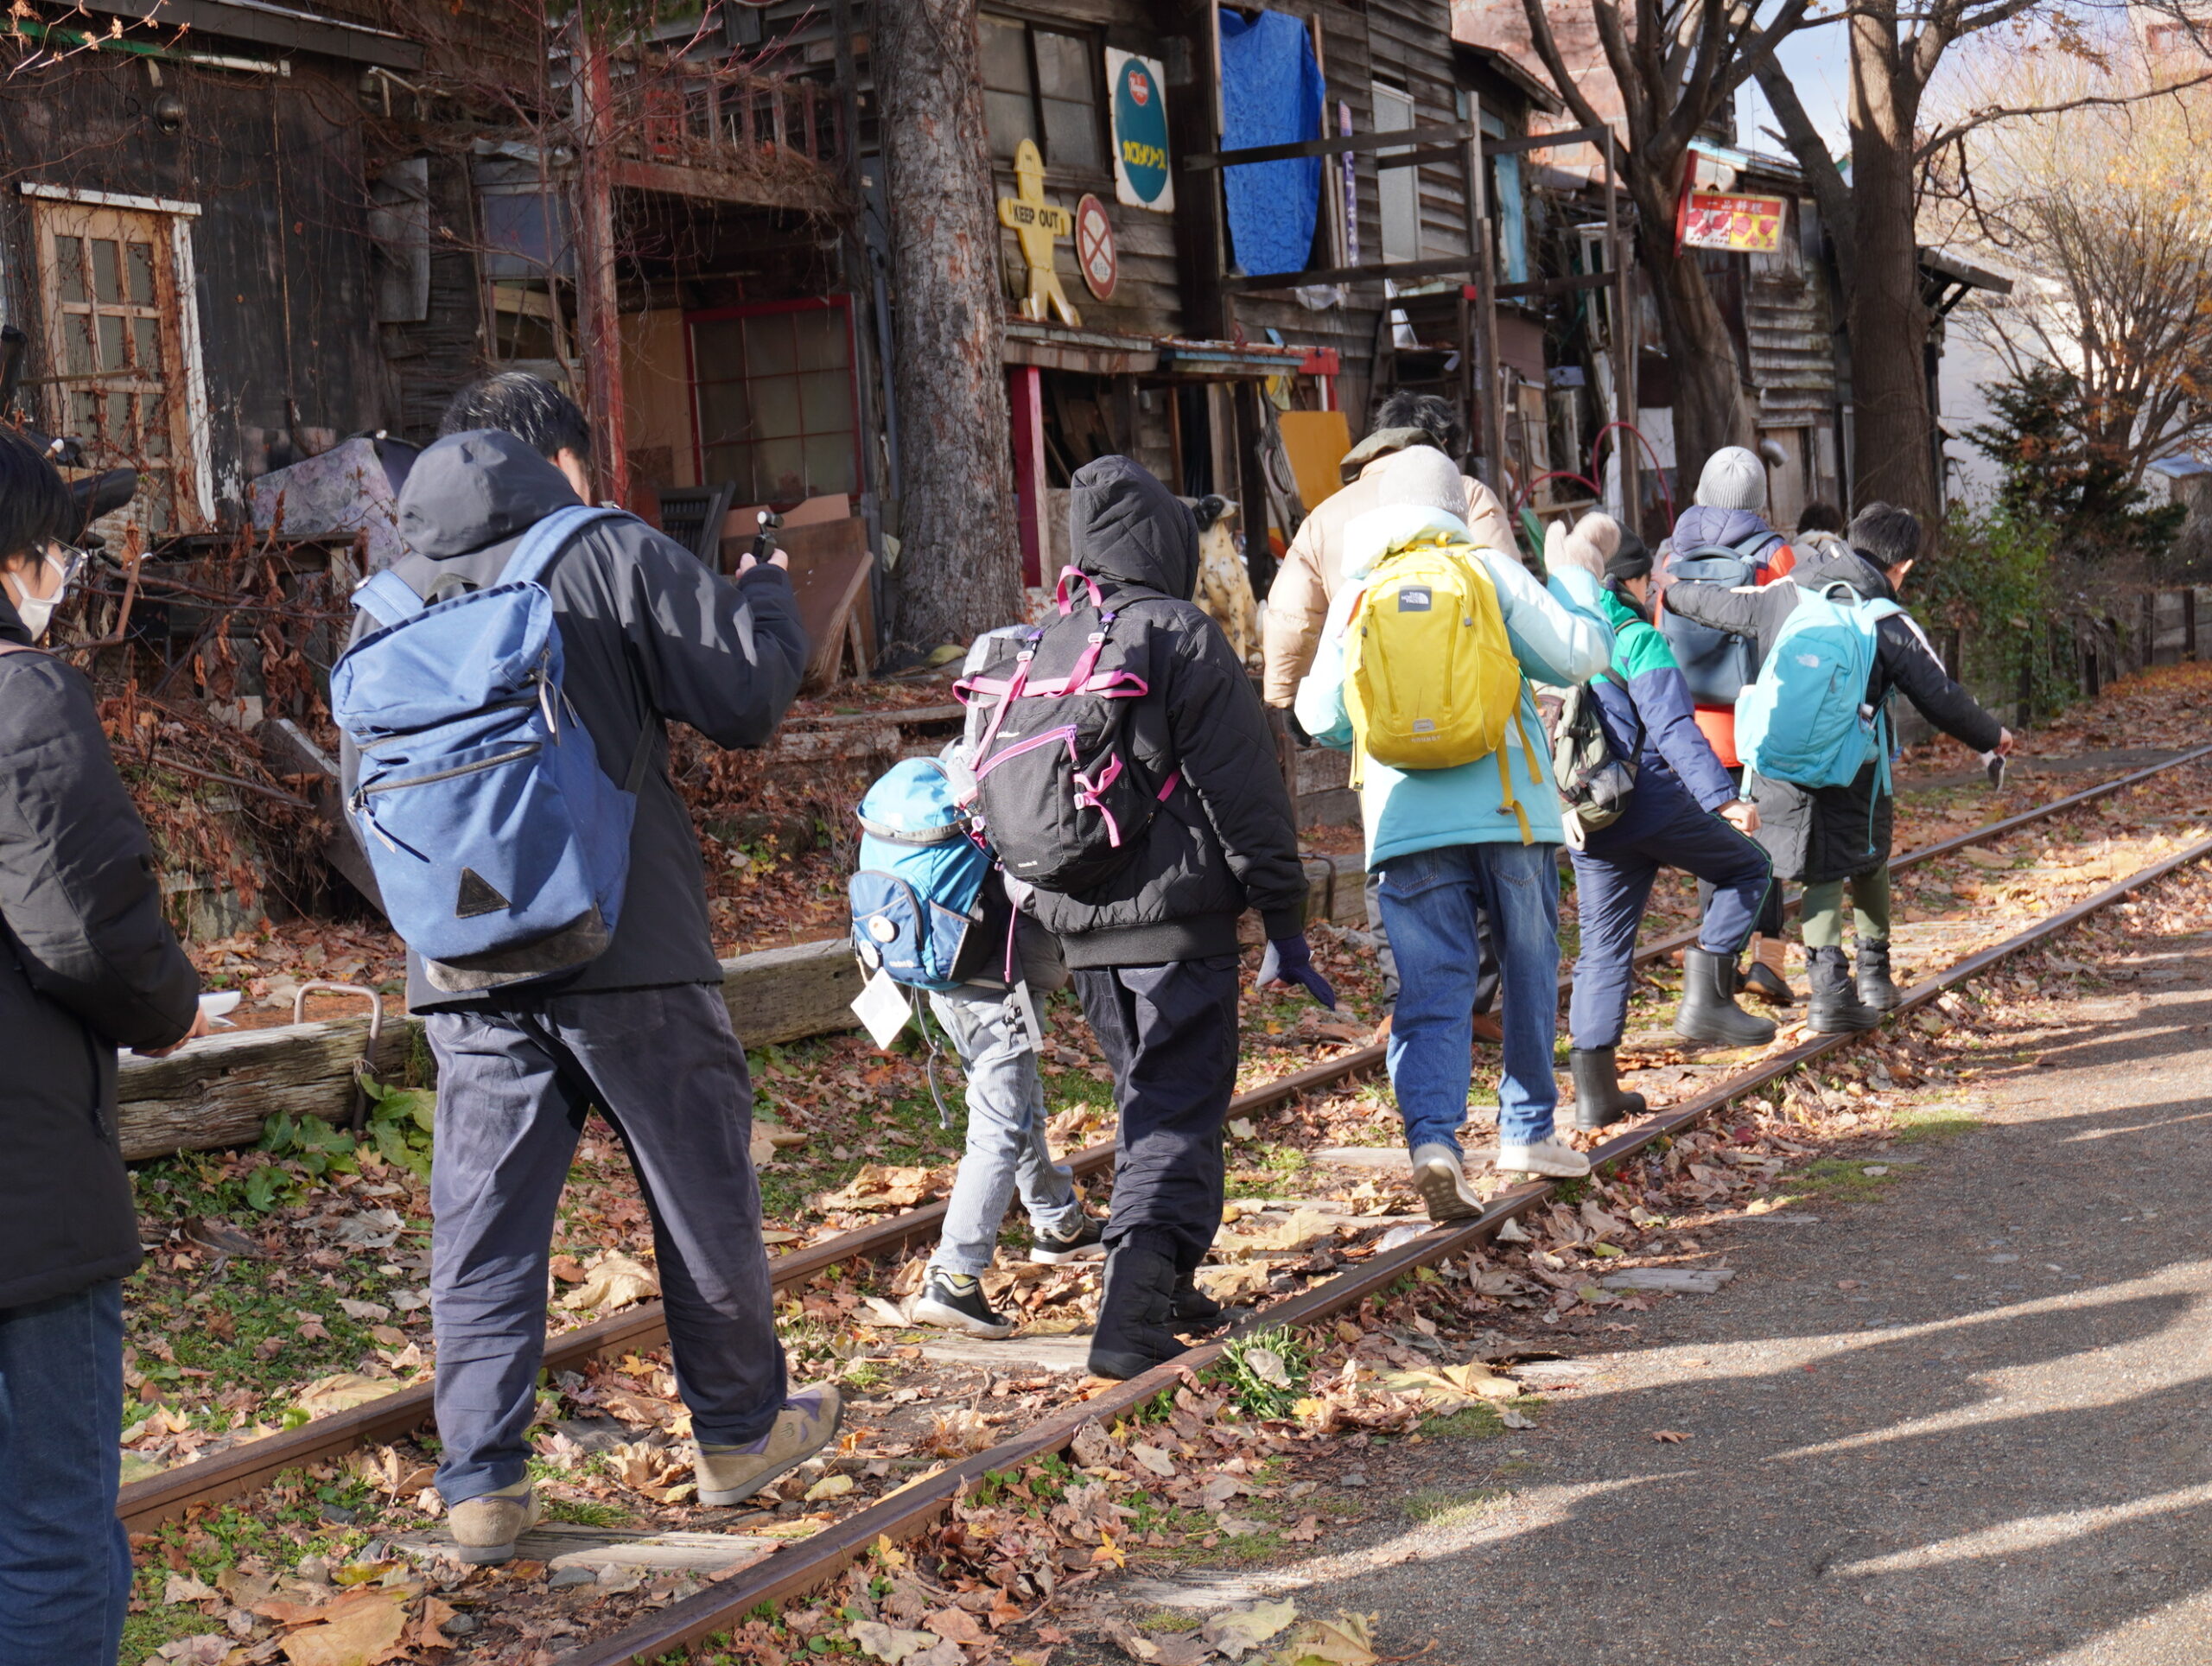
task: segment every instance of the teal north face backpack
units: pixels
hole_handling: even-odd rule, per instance
[[[1735,736],[1738,753],[1746,767],[1759,776],[1808,789],[1848,785],[1871,759],[1887,760],[1886,722],[1866,698],[1877,660],[1878,625],[1904,611],[1894,601],[1863,599],[1840,582],[1802,593],[1780,631],[1756,679],[1745,689],[1736,705]]]

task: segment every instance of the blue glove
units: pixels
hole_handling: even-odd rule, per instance
[[[1256,987],[1262,989],[1294,983],[1303,986],[1312,997],[1328,1010],[1335,1010],[1337,1002],[1333,989],[1313,965],[1307,940],[1302,933],[1268,942],[1258,973]]]

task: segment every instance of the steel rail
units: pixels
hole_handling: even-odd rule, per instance
[[[265,1485],[281,1473],[372,1443],[399,1438],[429,1422],[433,1415],[433,1388],[423,1383],[128,1484],[120,1491],[118,1510],[130,1531],[144,1531],[176,1518],[194,1504],[217,1503]],[[772,1288],[792,1288],[843,1262],[886,1255],[937,1236],[948,1205],[940,1200],[770,1259]],[[2212,754],[2209,744],[2033,809],[1897,857],[1892,870],[1947,855],[2110,796]],[[543,1362],[548,1370],[576,1370],[595,1356],[658,1345],[666,1336],[664,1309],[656,1301],[548,1339]],[[1386,1050],[1374,1044],[1286,1074],[1236,1096],[1229,1110],[1231,1117],[1265,1110],[1382,1067]],[[1110,1170],[1115,1147],[1109,1141],[1084,1148],[1066,1159],[1071,1172],[1082,1179]],[[1695,941],[1695,931],[1686,931],[1644,945],[1635,953],[1635,964],[1647,964]],[[1560,993],[1571,988],[1571,973],[1561,973]]]
[[[1014,1439],[908,1485],[799,1544],[778,1548],[760,1562],[615,1632],[559,1656],[553,1666],[625,1666],[692,1645],[728,1628],[757,1606],[802,1594],[838,1573],[882,1536],[896,1543],[934,1526],[968,1484],[1064,1449],[1084,1423],[1110,1421],[1218,1359],[1229,1339],[1192,1348],[1176,1358],[1040,1421]],[[1511,1188],[1491,1201],[1480,1216],[1463,1224],[1433,1228],[1414,1240],[1268,1308],[1240,1327],[1245,1331],[1304,1326],[1344,1310],[1412,1271],[1471,1247],[1553,1195],[1553,1184],[1536,1180]],[[1624,1160],[1806,1065],[1882,1032],[1878,1029],[1812,1037],[1611,1139],[1590,1153],[1593,1166]],[[2187,865],[2212,855],[2212,837],[2188,847],[1991,946],[1973,953],[1907,991],[1895,1013],[1906,1014],[2010,957],[2064,932]]]

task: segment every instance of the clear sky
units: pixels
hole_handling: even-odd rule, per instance
[[[1827,141],[1832,152],[1840,156],[1847,145],[1846,109],[1849,78],[1844,29],[1839,21],[1801,28],[1786,40],[1777,53],[1808,112]],[[1740,143],[1746,148],[1779,155],[1788,155],[1788,147],[1767,130],[1780,129],[1756,82],[1747,82],[1738,94],[1738,130]]]

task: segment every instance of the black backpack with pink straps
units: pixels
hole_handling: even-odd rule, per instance
[[[1045,624],[1001,637],[982,669],[955,684],[957,696],[987,717],[973,752],[975,810],[1007,874],[1046,891],[1077,893],[1096,887],[1129,863],[1141,848],[1154,816],[1179,784],[1177,772],[1156,780],[1135,756],[1128,741],[1130,714],[1152,692],[1147,679],[1109,652],[1115,621],[1131,607],[1166,597],[1134,587],[1122,588],[1109,609],[1096,582],[1072,565],[1062,572],[1054,595],[1058,614]],[[1079,606],[1070,593],[1073,580],[1087,588],[1088,600]]]

